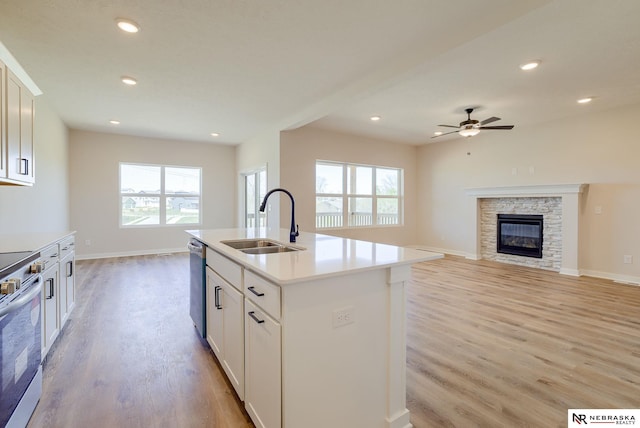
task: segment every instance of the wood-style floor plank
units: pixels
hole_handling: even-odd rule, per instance
[[[485,261],[471,261],[449,255],[444,259],[415,265],[407,293],[407,390],[407,402],[415,428],[456,427],[566,427],[567,408],[640,408],[640,288],[592,278],[574,278],[551,272]],[[46,360],[43,396],[28,427],[254,427],[212,354],[197,337],[188,313],[188,254],[149,256],[77,262],[77,305],[65,329]]]
[[[444,259],[415,265],[413,279],[408,288],[408,331],[407,368],[408,406],[415,427],[566,427],[568,408],[640,408],[640,288],[587,277],[574,278],[547,271],[485,261],[471,261],[458,257],[448,256]]]
[[[189,278],[188,254],[77,261],[76,269],[77,305],[60,337],[56,341],[45,362],[42,398],[31,419],[28,427],[212,427],[221,428],[254,427],[209,350],[199,339],[189,316],[188,282]]]

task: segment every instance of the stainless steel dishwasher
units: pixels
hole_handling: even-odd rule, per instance
[[[191,239],[188,244],[188,248],[190,253],[190,315],[197,330],[201,337],[206,337],[206,246],[201,242],[195,239]]]

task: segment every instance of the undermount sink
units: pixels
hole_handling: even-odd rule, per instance
[[[282,246],[277,242],[273,241],[264,239],[243,239],[239,240],[234,240],[222,241],[220,242],[235,249],[240,249],[238,250],[253,248],[271,247],[278,246]]]
[[[231,247],[247,254],[270,254],[290,252],[304,250],[304,248],[300,248],[283,244],[279,242],[267,239],[242,239],[238,240],[234,240],[220,241],[221,243]]]
[[[282,253],[286,252],[299,251],[299,249],[291,247],[283,246],[271,246],[267,247],[249,248],[239,250],[247,254],[263,254]]]

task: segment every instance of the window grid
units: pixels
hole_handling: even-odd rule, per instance
[[[316,174],[316,229],[325,229],[369,227],[399,226],[403,224],[403,170],[398,168],[324,161],[316,161],[316,173],[319,167],[342,167],[342,193],[318,192],[319,180]],[[388,194],[378,190],[377,170],[395,171],[395,194]],[[371,170],[370,180],[372,185],[366,190],[358,189],[359,182],[357,178],[358,168]],[[330,200],[341,201],[341,204],[335,203],[334,206],[341,205],[341,209],[335,212],[327,212],[327,208],[322,208],[321,204],[328,204]],[[366,205],[366,210],[360,211],[362,205]]]
[[[165,227],[191,225],[200,225],[202,216],[201,207],[202,173],[201,168],[147,164],[120,163],[119,176],[120,180],[120,226],[126,228],[159,227]],[[123,171],[137,169],[159,169],[159,176],[157,180],[152,180],[157,186],[158,191],[140,190],[136,191],[132,188],[124,188]],[[179,190],[167,191],[167,169],[171,170],[174,175],[192,176],[192,184],[197,182],[197,190]],[[127,184],[132,184],[130,175],[127,179]]]

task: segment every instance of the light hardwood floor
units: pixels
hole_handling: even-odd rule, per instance
[[[414,279],[408,286],[407,400],[415,428],[448,427],[566,427],[567,408],[640,408],[640,288],[589,278],[571,278],[556,273],[484,261],[469,261],[455,256],[443,259],[414,266]],[[78,261],[76,270],[78,303],[62,336],[57,341],[46,360],[43,396],[28,427],[253,427],[212,355],[196,335],[188,313],[188,254],[173,255]]]

